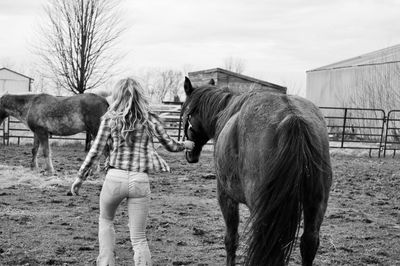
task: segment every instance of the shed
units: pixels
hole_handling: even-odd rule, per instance
[[[400,95],[398,92],[400,88],[400,44],[361,55],[307,71],[306,98],[314,102],[317,106],[334,107],[378,108],[381,109],[398,109],[400,99]]]
[[[0,95],[3,95],[4,93],[17,94],[24,94],[30,92],[31,92],[33,79],[27,76],[7,68],[0,68]]]
[[[212,69],[204,70],[193,72],[188,73],[190,79],[194,85],[207,84],[213,78],[217,87],[228,87],[239,92],[247,91],[250,89],[261,89],[274,92],[286,93],[287,88],[279,85],[268,82],[244,75],[230,71],[220,68],[216,68]]]

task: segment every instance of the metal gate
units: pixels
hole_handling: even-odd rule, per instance
[[[393,150],[393,158],[397,152],[395,151],[400,149],[400,110],[392,110],[388,112],[386,129],[384,143],[384,156],[386,156],[386,152],[389,150]]]
[[[371,150],[377,150],[379,158],[384,147],[383,139],[386,120],[385,111],[381,109],[353,108],[320,107],[326,119],[331,149],[332,148],[363,149],[368,149],[371,156]]]

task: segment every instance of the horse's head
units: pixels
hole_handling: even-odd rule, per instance
[[[9,115],[7,111],[5,110],[3,102],[4,100],[4,96],[0,97],[0,126],[3,123],[4,119],[8,117]]]
[[[195,146],[193,150],[189,152],[186,152],[186,158],[189,163],[195,163],[199,161],[200,154],[204,145],[207,143],[210,138],[207,133],[204,129],[204,124],[198,110],[196,107],[196,102],[191,98],[192,94],[195,89],[192,85],[189,79],[185,77],[184,87],[186,95],[186,100],[183,105],[181,113],[183,118],[183,123],[184,135],[186,139],[194,142]],[[209,84],[214,85],[214,80],[211,80]]]

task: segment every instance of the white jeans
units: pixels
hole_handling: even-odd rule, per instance
[[[100,206],[99,229],[98,235],[99,239],[99,255],[97,259],[97,265],[102,266],[115,266],[114,252],[115,242],[115,234],[113,221],[117,208],[123,199],[127,198],[129,221],[130,237],[134,253],[134,258],[135,266],[151,266],[151,256],[146,237],[146,221],[149,207],[150,191],[149,179],[146,173],[131,172],[113,168],[108,170],[100,195]]]

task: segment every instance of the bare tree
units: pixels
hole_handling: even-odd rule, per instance
[[[245,66],[245,62],[243,59],[234,57],[230,56],[232,57],[225,58],[224,61],[224,68],[227,70],[235,72],[241,74],[244,72]]]
[[[155,103],[156,102],[160,102],[156,98],[156,94],[155,81],[158,75],[158,70],[154,68],[149,68],[145,69],[141,69],[139,74],[138,72],[137,75],[139,78],[143,87],[147,92],[148,97],[150,98],[151,102]]]
[[[287,94],[295,95],[304,96],[303,94],[305,93],[300,83],[297,81],[293,79],[283,78],[279,84],[287,88]]]
[[[161,70],[152,68],[147,70],[140,75],[141,81],[149,96],[154,103],[160,103],[166,99],[169,94],[174,101],[180,101],[179,92],[183,87],[182,84],[184,77],[182,72],[177,70],[169,69]]]
[[[11,58],[7,57],[1,57],[0,60],[0,68],[4,68],[3,67],[10,69],[14,69],[16,64],[15,63]]]
[[[181,85],[183,81],[183,77],[182,72],[173,70],[163,70],[165,71],[161,71],[159,80],[157,84],[157,89],[159,96],[160,101],[164,101],[166,96],[169,92],[175,101],[180,101],[178,93],[179,89],[183,86],[179,86]]]
[[[76,94],[85,92],[85,90],[95,88],[110,78],[112,69],[116,64],[118,57],[112,53],[112,49],[115,45],[117,40],[121,35],[124,29],[119,11],[118,1],[110,0],[49,0],[45,8],[46,18],[49,22],[42,26],[40,32],[41,39],[36,50],[43,62],[54,83]]]

